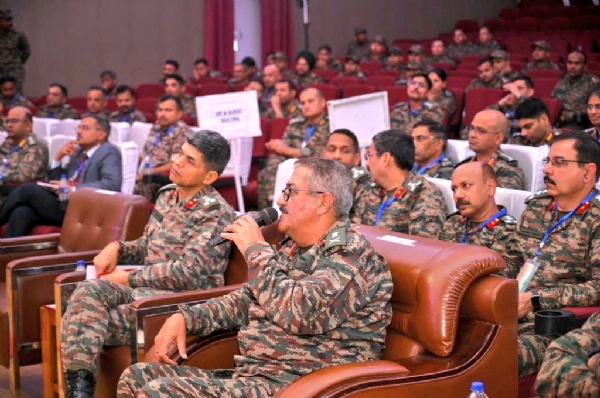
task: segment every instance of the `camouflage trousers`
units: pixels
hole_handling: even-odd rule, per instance
[[[252,377],[239,377],[230,370],[204,370],[187,366],[174,366],[156,363],[141,363],[131,366],[123,372],[118,383],[117,398],[133,397],[144,398],[163,398],[178,397],[183,398],[194,397],[233,398],[258,398],[271,397],[283,386],[273,380],[258,376]]]
[[[548,336],[536,335],[533,330],[534,326],[534,322],[526,322],[528,323],[519,324],[518,345],[518,377],[524,376],[538,372],[544,358],[546,348],[554,339]]]
[[[133,326],[129,306],[133,301],[133,289],[126,286],[102,280],[91,280],[81,282],[70,298],[67,309],[62,319],[61,351],[64,369],[87,369],[97,374],[98,358],[104,345],[113,346],[126,345],[130,344],[130,330]]]
[[[279,166],[285,159],[283,156],[275,155],[271,155],[268,159],[266,167],[258,172],[258,192],[257,205],[258,209],[263,209],[272,206],[274,198],[274,193],[277,170]]]

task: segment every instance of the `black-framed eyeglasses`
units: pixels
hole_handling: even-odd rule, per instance
[[[557,157],[551,158],[545,157],[547,158],[542,159],[542,164],[545,166],[551,163],[553,167],[561,167],[565,166],[569,163],[587,164],[589,162],[574,160],[569,160],[561,157]]]
[[[291,186],[286,186],[282,191],[283,198],[286,203],[289,199],[292,192],[297,192],[295,193],[302,192],[307,192],[311,194],[323,194],[327,192],[312,190],[298,189],[290,187]]]
[[[380,154],[379,152],[375,152],[375,154],[372,153],[368,151],[367,150],[364,154],[364,160],[367,161],[372,157],[376,155],[379,156],[380,156]]]

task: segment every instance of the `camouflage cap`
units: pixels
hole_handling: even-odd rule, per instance
[[[354,34],[356,35],[361,34],[365,34],[367,33],[367,29],[362,27],[356,27],[354,30]]]
[[[408,70],[415,70],[424,71],[425,69],[425,63],[422,61],[409,61],[406,68]]]
[[[360,59],[358,55],[354,54],[350,54],[352,55],[347,56],[345,62],[349,62],[351,61],[357,64],[361,63],[360,62]]]
[[[11,19],[12,17],[12,13],[10,9],[3,9],[5,10],[0,10],[0,19]]]
[[[422,45],[418,44],[411,45],[408,52],[410,54],[418,55],[422,55],[426,52],[425,51]]]
[[[371,41],[371,42],[375,42],[379,43],[383,45],[386,45],[386,42],[383,36],[381,35],[376,35]]]
[[[532,45],[531,48],[534,49],[537,47],[542,49],[546,51],[550,51],[551,49],[550,45],[544,40],[537,40],[539,41],[535,41]]]
[[[274,54],[274,58],[276,61],[279,60],[287,62],[288,61],[288,57],[285,53],[281,52],[277,52]]]
[[[509,60],[510,56],[509,55],[506,51],[500,50],[495,50],[490,53],[491,58],[497,59],[508,60]]]
[[[402,49],[398,47],[394,46],[395,47],[392,47],[390,51],[390,55],[402,55]]]

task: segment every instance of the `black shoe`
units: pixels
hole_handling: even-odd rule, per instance
[[[93,398],[95,387],[95,379],[93,373],[85,369],[79,370],[67,370],[65,374],[66,385],[67,389],[66,394],[66,398]]]

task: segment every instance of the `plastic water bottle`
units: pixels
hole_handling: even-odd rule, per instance
[[[484,386],[482,382],[476,381],[471,383],[471,392],[468,396],[467,398],[488,398],[484,391]]]
[[[139,167],[138,172],[138,173],[142,173],[144,170],[153,168],[153,165],[149,155],[146,155],[143,160]]]
[[[69,200],[70,189],[68,181],[65,174],[62,174],[61,177],[58,190],[59,202],[61,210],[66,210],[67,204]]]
[[[85,261],[83,260],[78,260],[77,263],[76,271],[83,271],[85,272],[87,268],[86,269]]]

